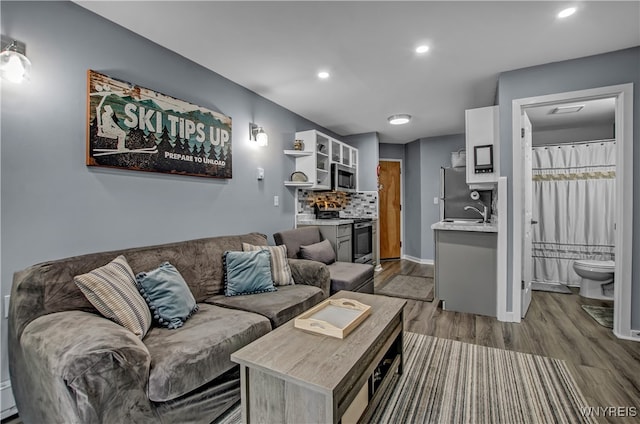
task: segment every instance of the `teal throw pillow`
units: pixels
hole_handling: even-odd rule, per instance
[[[199,309],[187,284],[177,269],[168,262],[164,262],[156,269],[146,272],[142,272],[136,275],[136,281],[139,290],[148,305],[154,320],[160,325],[172,329],[182,327],[187,319]]]
[[[272,278],[271,269],[271,256],[269,250],[258,250],[256,251],[243,252],[229,251],[225,252],[223,256],[225,296],[232,296],[276,291]]]

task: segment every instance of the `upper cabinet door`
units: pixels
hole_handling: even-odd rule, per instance
[[[348,145],[344,144],[342,146],[342,164],[346,166],[352,166],[351,161],[351,149]]]
[[[467,183],[474,188],[483,189],[491,188],[493,184],[497,183],[499,175],[499,134],[498,106],[489,107],[465,110],[466,138],[466,174]]]
[[[335,140],[331,140],[331,161],[335,163],[342,163],[342,159],[341,143]]]

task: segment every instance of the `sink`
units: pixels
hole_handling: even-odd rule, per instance
[[[467,224],[474,224],[483,223],[483,219],[453,219],[450,218],[442,220],[442,222],[446,223]]]

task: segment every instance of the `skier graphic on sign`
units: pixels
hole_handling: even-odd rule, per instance
[[[98,131],[97,135],[101,137],[117,139],[118,141],[116,150],[121,151],[125,151],[125,141],[126,133],[117,123],[112,107],[109,105],[106,105],[98,123]]]
[[[93,156],[97,157],[100,156],[127,153],[149,153],[153,154],[158,152],[157,146],[147,148],[133,149],[129,149],[125,147],[126,133],[118,124],[114,111],[110,105],[103,106],[106,98],[111,94],[124,95],[124,93],[118,93],[112,92],[108,84],[98,84],[95,86],[96,92],[91,93],[92,96],[97,95],[102,97],[96,108],[97,132],[97,136],[117,140],[116,149],[93,148],[94,152]]]

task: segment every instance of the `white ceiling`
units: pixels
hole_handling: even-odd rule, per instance
[[[419,1],[399,2],[389,1],[257,2],[235,1],[77,1],[80,5],[149,39],[341,135],[378,132],[382,143],[405,143],[419,138],[464,132],[464,110],[496,104],[497,79],[500,72],[607,52],[640,45],[640,1],[496,1]],[[411,124],[391,127],[385,118],[399,112],[413,115]],[[576,14],[564,20],[556,19],[556,12],[570,5],[578,5]],[[424,42],[432,49],[421,57],[413,49]],[[320,80],[315,76],[320,69],[331,72],[329,80]]]

